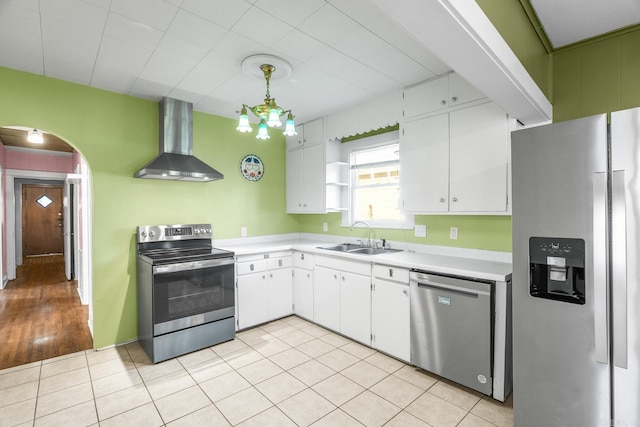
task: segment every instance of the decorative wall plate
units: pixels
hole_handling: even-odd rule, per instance
[[[257,155],[251,154],[247,154],[241,159],[240,166],[240,171],[243,177],[249,181],[255,182],[261,179],[264,174],[264,166],[262,161]]]

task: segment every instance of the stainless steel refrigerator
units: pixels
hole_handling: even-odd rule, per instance
[[[603,426],[640,427],[640,108],[636,108],[512,132],[513,225],[513,370],[514,419],[516,427]]]

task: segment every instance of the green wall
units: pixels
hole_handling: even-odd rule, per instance
[[[216,239],[240,237],[240,227],[247,226],[249,236],[299,232],[298,218],[285,214],[285,159],[284,136],[274,136],[267,142],[258,141],[250,134],[237,134],[234,120],[196,112],[194,116],[194,155],[225,174],[225,180],[203,183],[163,181],[132,178],[133,173],[153,158],[158,151],[158,103],[0,67],[0,126],[17,125],[39,128],[63,138],[83,155],[91,171],[93,190],[93,275],[94,347],[99,348],[137,338],[135,227],[139,225],[166,223],[212,223]],[[252,153],[261,157],[265,165],[265,178],[255,183],[247,182],[239,173],[239,163],[243,154]]]
[[[635,28],[556,51],[553,55],[554,121],[561,121],[640,106],[640,26]]]

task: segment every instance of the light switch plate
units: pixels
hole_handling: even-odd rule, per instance
[[[456,227],[451,227],[450,230],[450,239],[455,240],[459,239],[458,238],[458,228]]]
[[[241,237],[247,237],[247,227],[241,227]]]
[[[328,230],[328,224],[327,222],[323,222],[322,227],[323,232],[327,232]]]
[[[414,236],[417,237],[426,237],[427,235],[427,229],[426,225],[414,225]]]

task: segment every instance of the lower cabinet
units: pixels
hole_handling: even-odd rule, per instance
[[[372,315],[372,347],[410,363],[410,312],[409,271],[405,269],[375,264],[373,268]]]
[[[236,285],[237,309],[236,313],[237,329],[243,329],[292,314],[293,296],[293,287],[291,257],[290,252],[280,252],[254,255],[238,256],[236,266]]]
[[[317,256],[315,260],[314,279],[314,321],[321,325],[339,332],[359,342],[370,345],[371,331],[371,264],[367,262],[359,262],[345,259]]]
[[[313,275],[314,263],[314,259],[313,254],[302,252],[293,252],[293,289],[294,311],[295,314],[310,321],[314,321],[314,279]]]

